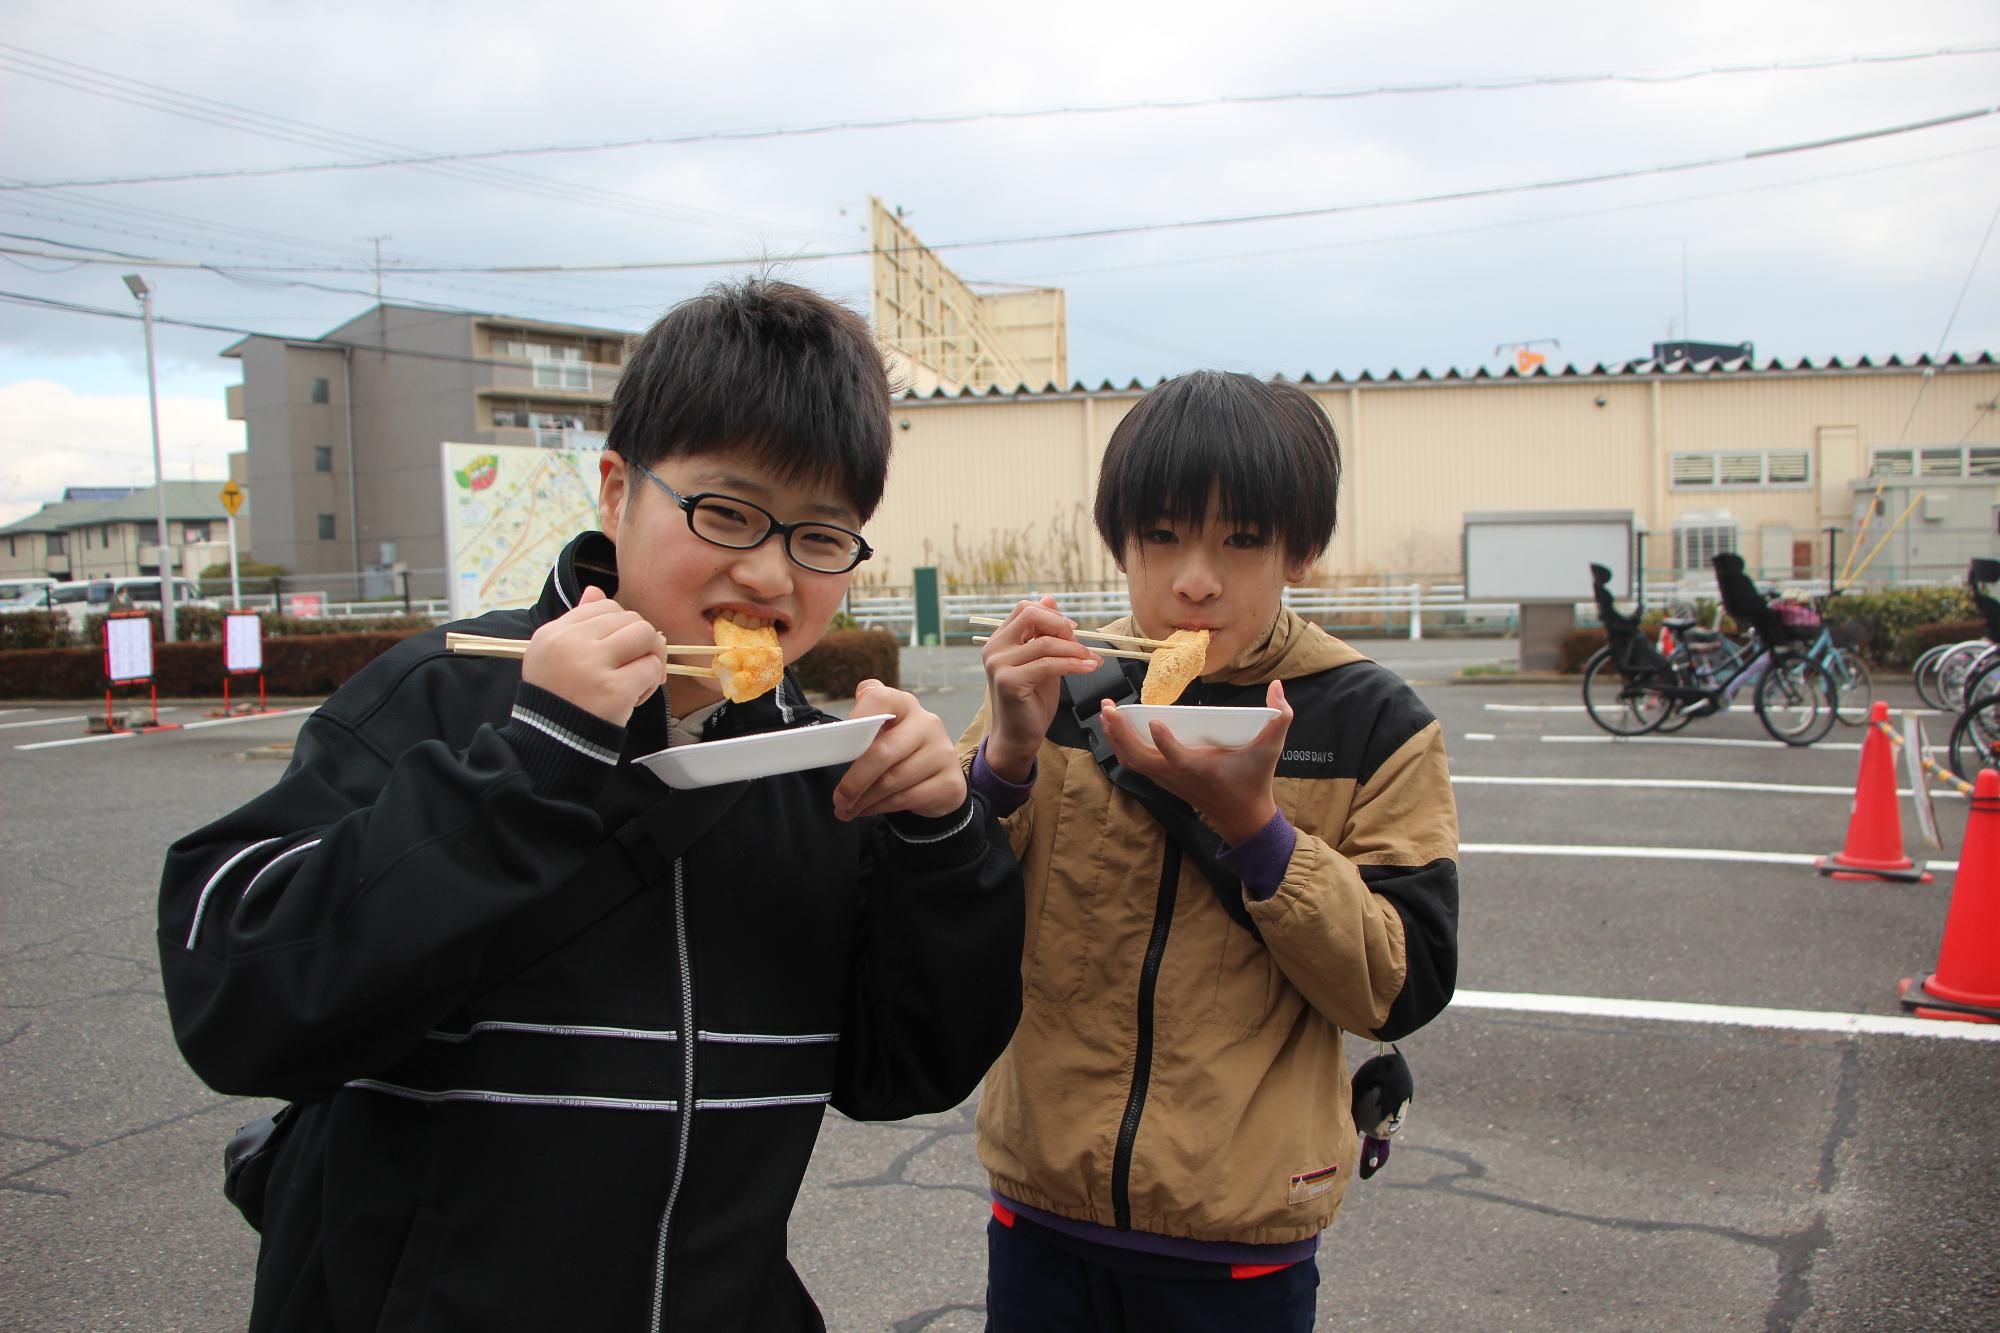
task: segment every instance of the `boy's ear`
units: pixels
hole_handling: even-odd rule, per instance
[[[600,480],[599,513],[601,530],[616,539],[622,511],[628,497],[629,473],[621,456],[609,450],[603,450],[600,457]]]
[[[1310,574],[1317,561],[1317,553],[1312,555],[1292,560],[1286,565],[1285,578],[1287,583],[1296,585],[1302,583]]]

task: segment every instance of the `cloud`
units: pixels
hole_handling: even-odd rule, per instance
[[[57,499],[67,485],[151,485],[154,477],[148,400],[145,395],[84,394],[44,378],[0,386],[0,522],[12,522]],[[227,453],[244,448],[244,424],[228,420],[219,394],[212,398],[167,397],[160,402],[163,471],[168,479],[227,479]]]

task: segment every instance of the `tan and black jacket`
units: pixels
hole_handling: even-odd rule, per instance
[[[1074,718],[1061,711],[1039,753],[1032,797],[1005,822],[1027,880],[1023,1015],[1010,1045],[988,1075],[978,1117],[978,1151],[998,1194],[1042,1211],[1118,1229],[1212,1242],[1277,1245],[1308,1239],[1331,1222],[1358,1156],[1342,1030],[1394,1039],[1428,1022],[1450,1001],[1457,963],[1457,820],[1440,726],[1400,678],[1287,610],[1261,640],[1190,688],[1181,703],[1260,706],[1268,681],[1282,679],[1295,714],[1273,784],[1278,805],[1299,834],[1282,882],[1268,901],[1244,896],[1257,936],[1231,920],[1208,883],[1138,799],[1108,782]],[[959,744],[968,767],[990,723],[984,708]]]

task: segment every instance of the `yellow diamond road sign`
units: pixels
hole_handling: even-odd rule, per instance
[[[227,513],[232,516],[238,512],[246,492],[233,480],[229,480],[221,490],[220,499]]]

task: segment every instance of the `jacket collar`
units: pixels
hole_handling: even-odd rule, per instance
[[[586,586],[597,586],[615,598],[618,586],[615,544],[607,534],[591,529],[574,537],[557,556],[531,613],[531,621],[537,625],[559,618],[577,605]]]

